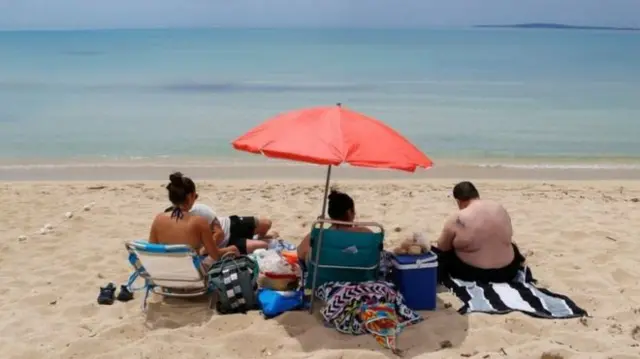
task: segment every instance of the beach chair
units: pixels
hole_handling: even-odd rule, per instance
[[[154,244],[143,241],[134,241],[125,243],[126,248],[129,253],[129,261],[135,270],[128,280],[127,286],[130,291],[139,290],[146,290],[142,306],[142,310],[146,312],[148,296],[152,292],[169,297],[194,297],[203,295],[208,293],[207,274],[201,262],[201,257],[188,245],[172,245]],[[144,286],[140,288],[133,288],[133,284],[139,276],[145,280]]]
[[[316,289],[326,282],[353,282],[357,283],[377,280],[379,276],[380,259],[383,250],[384,232],[383,225],[373,222],[349,223],[324,219],[318,219],[313,224],[310,239],[310,253],[306,263],[305,287],[306,291],[311,290],[311,296],[309,306],[309,312],[313,311],[313,301]],[[354,225],[379,229],[374,233],[353,232],[324,228],[325,224]]]

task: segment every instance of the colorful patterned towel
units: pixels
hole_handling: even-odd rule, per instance
[[[394,290],[393,284],[387,282],[379,281],[377,282],[351,283],[345,282],[329,282],[324,284],[316,290],[316,297],[326,302],[321,312],[324,319],[329,325],[342,333],[356,335],[371,333],[381,345],[398,353],[396,337],[404,327],[421,321],[422,317],[405,305],[402,295]]]
[[[384,347],[390,349],[396,354],[402,353],[397,347],[397,337],[405,326],[398,321],[395,305],[390,303],[381,303],[369,305],[365,304],[361,307],[360,318],[364,324],[365,330],[373,335],[377,342]]]

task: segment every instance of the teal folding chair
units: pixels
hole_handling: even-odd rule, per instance
[[[310,239],[310,254],[306,261],[305,290],[311,290],[309,311],[312,312],[316,289],[327,282],[352,282],[357,283],[377,280],[379,276],[380,258],[383,250],[384,232],[383,226],[374,222],[351,223],[318,218],[313,224]],[[352,232],[343,230],[324,228],[324,224],[337,225],[355,225],[379,230],[372,233],[360,232]]]

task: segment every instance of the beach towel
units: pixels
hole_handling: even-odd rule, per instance
[[[537,318],[556,319],[563,319],[587,316],[587,312],[578,306],[569,298],[563,295],[552,292],[546,289],[537,287],[530,270],[526,268],[519,271],[515,279],[507,283],[484,283],[462,280],[450,277],[443,280],[442,284],[453,292],[465,304],[457,311],[462,314],[477,312],[492,314],[504,314],[514,311],[518,311]]]
[[[355,283],[345,282],[328,282],[319,287],[316,291],[316,297],[324,301],[325,305],[321,312],[326,324],[344,334],[359,335],[369,333],[373,335],[380,344],[397,352],[396,341],[396,336],[406,327],[421,321],[422,317],[405,305],[402,295],[394,290],[393,284],[382,281]]]
[[[397,347],[397,337],[404,327],[398,320],[394,303],[378,303],[376,304],[363,304],[360,309],[360,316],[366,331],[373,335],[377,342],[382,346],[391,350],[396,354],[402,353]]]

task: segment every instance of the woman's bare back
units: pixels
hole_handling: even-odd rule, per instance
[[[189,245],[196,251],[203,247],[202,236],[202,224],[203,218],[184,213],[182,218],[172,217],[170,213],[161,213],[155,219],[152,225],[149,241],[152,243],[167,244],[178,244]]]

